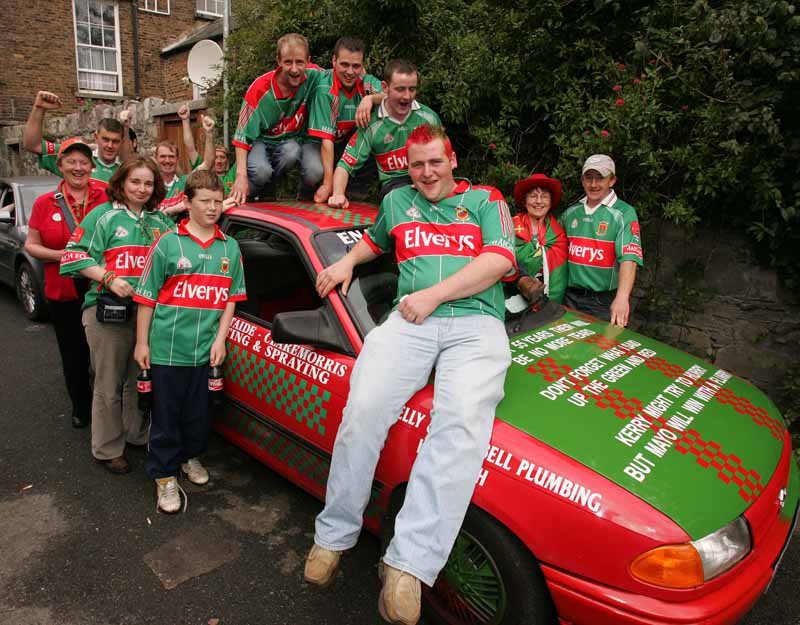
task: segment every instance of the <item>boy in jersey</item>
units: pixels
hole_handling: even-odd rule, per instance
[[[307,116],[307,100],[318,79],[319,67],[310,65],[309,46],[305,37],[296,33],[288,33],[277,41],[277,68],[257,78],[249,87],[244,97],[235,134],[232,143],[235,149],[236,178],[230,195],[239,203],[244,202],[249,195],[259,195],[269,183],[280,176],[300,161],[303,182],[309,186],[308,164],[311,153],[320,148],[310,144],[302,145]]]
[[[57,165],[57,160],[60,144],[43,140],[43,124],[46,111],[61,108],[61,98],[52,92],[39,91],[36,96],[33,107],[30,113],[23,132],[23,147],[30,152],[40,155],[39,163],[42,168],[56,175],[61,175]],[[94,168],[90,177],[107,184],[121,162],[128,154],[121,154],[123,134],[125,130],[121,122],[112,118],[102,118],[98,124],[94,137],[94,143],[98,146],[93,155]]]
[[[146,470],[157,486],[158,509],[168,513],[178,512],[181,505],[177,475],[179,467],[194,484],[206,484],[210,476],[197,457],[205,451],[210,428],[208,405],[208,368],[221,365],[226,355],[225,341],[234,312],[235,302],[246,299],[241,256],[237,242],[223,234],[216,224],[223,210],[222,185],[217,175],[207,170],[199,170],[189,175],[185,188],[185,203],[190,215],[176,229],[161,236],[149,253],[133,300],[138,303],[136,344],[134,358],[142,369],[151,369],[153,389],[153,405]]]
[[[372,75],[364,74],[364,42],[354,37],[342,37],[336,42],[332,59],[332,69],[323,71],[310,100],[310,109],[307,135],[318,142],[319,151],[313,153],[314,158],[310,161],[310,175],[315,184],[322,182],[313,197],[316,203],[326,203],[332,192],[334,169],[356,127],[356,110],[364,97],[382,92],[381,82]],[[350,184],[351,191],[357,191],[361,196],[365,196],[369,182],[376,174],[374,159],[370,159],[366,165],[358,170]],[[379,105],[384,96],[376,96],[373,103]]]
[[[569,277],[564,304],[610,322],[620,327],[628,326],[630,312],[630,295],[634,285],[637,267],[644,265],[638,217],[634,208],[618,198],[612,187],[616,182],[614,161],[608,155],[596,154],[589,157],[583,165],[581,180],[586,196],[564,211],[559,220],[566,232],[568,240],[568,269]]]
[[[503,277],[514,273],[514,232],[507,205],[498,189],[473,186],[469,181],[453,179],[456,157],[442,127],[425,125],[413,129],[408,139],[408,170],[414,185],[395,189],[384,198],[376,221],[346,256],[317,275],[317,289],[322,298],[340,283],[345,297],[356,265],[373,260],[394,246],[399,268],[396,308],[384,323],[368,333],[351,375],[349,396],[335,443],[324,508],[316,520],[315,544],[307,557],[304,576],[308,582],[323,586],[332,582],[342,552],[355,546],[372,486],[373,476],[386,436],[409,398],[427,383],[435,365],[433,416],[428,434],[416,458],[401,509],[395,521],[395,533],[378,569],[384,584],[379,601],[380,616],[393,623],[415,625],[420,615],[421,581],[431,587],[446,562],[469,505],[491,434],[496,405],[502,399],[505,375],[511,358],[504,322]]]
[[[382,88],[386,95],[379,107],[373,111],[369,125],[365,128],[359,128],[349,141],[334,173],[332,193],[328,201],[329,205],[338,208],[348,208],[349,202],[345,195],[349,179],[353,172],[362,166],[370,155],[374,155],[378,168],[381,185],[379,201],[394,188],[410,184],[411,180],[407,171],[406,140],[415,128],[424,124],[442,126],[438,115],[426,106],[416,101],[418,73],[416,68],[410,61],[396,59],[389,62],[385,68]]]

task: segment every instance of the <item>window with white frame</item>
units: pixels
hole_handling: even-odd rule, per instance
[[[167,15],[170,15],[170,0],[139,0],[138,5],[139,10]]]
[[[225,0],[196,0],[196,11],[203,14],[222,17],[223,13]]]
[[[81,91],[97,92],[118,95],[122,93],[118,15],[116,3],[103,0],[73,0],[77,61],[78,85]]]

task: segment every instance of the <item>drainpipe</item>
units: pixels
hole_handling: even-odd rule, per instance
[[[224,146],[227,148],[229,144],[229,116],[228,103],[229,91],[227,61],[223,61],[223,80],[224,100],[223,123],[223,134]],[[225,0],[223,4],[223,49],[224,59],[227,55],[227,41],[229,36],[230,18],[230,0]]]
[[[139,62],[139,51],[138,20],[138,13],[137,0],[131,0],[131,13],[133,49],[134,84],[134,99],[139,100],[141,95],[141,80]]]

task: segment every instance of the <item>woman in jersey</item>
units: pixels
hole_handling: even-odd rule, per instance
[[[560,182],[541,174],[534,174],[515,185],[514,192],[515,203],[519,212],[514,216],[515,236],[515,254],[521,275],[517,285],[521,294],[531,301],[542,293],[550,299],[560,303],[563,299],[567,283],[567,261],[568,246],[565,231],[552,215],[551,209],[558,206],[562,190]]]
[[[75,280],[59,275],[59,262],[72,231],[91,210],[106,201],[105,183],[89,178],[94,166],[91,148],[78,137],[62,142],[58,153],[56,165],[63,179],[55,191],[39,196],[33,206],[24,248],[30,255],[43,261],[45,274],[45,293],[60,353],[65,383],[72,405],[71,421],[74,428],[84,428],[91,421],[90,356],[81,319],[81,306],[87,287],[86,280],[82,278]],[[60,193],[64,200],[57,198]]]
[[[133,358],[135,339],[135,314],[132,296],[151,246],[161,234],[172,227],[172,222],[155,208],[165,196],[164,184],[153,159],[136,156],[125,161],[110,179],[107,191],[110,201],[92,211],[75,231],[62,256],[61,275],[81,275],[92,281],[83,302],[82,318],[95,375],[92,409],[92,453],[111,473],[127,473],[131,469],[124,453],[126,442],[140,446],[147,442],[147,428],[138,409],[135,389],[138,369]]]

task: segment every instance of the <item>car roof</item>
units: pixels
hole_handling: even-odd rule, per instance
[[[49,185],[56,186],[61,180],[59,176],[46,175],[42,176],[20,176],[0,177],[0,182],[2,182],[10,185],[31,186],[44,186]]]
[[[241,217],[263,221],[272,222],[277,219],[315,232],[329,230],[336,230],[360,228],[372,225],[377,215],[377,207],[367,204],[353,203],[346,209],[333,208],[323,204],[316,204],[312,202],[279,200],[274,202],[260,203],[250,203],[230,209],[226,214],[235,217]]]

